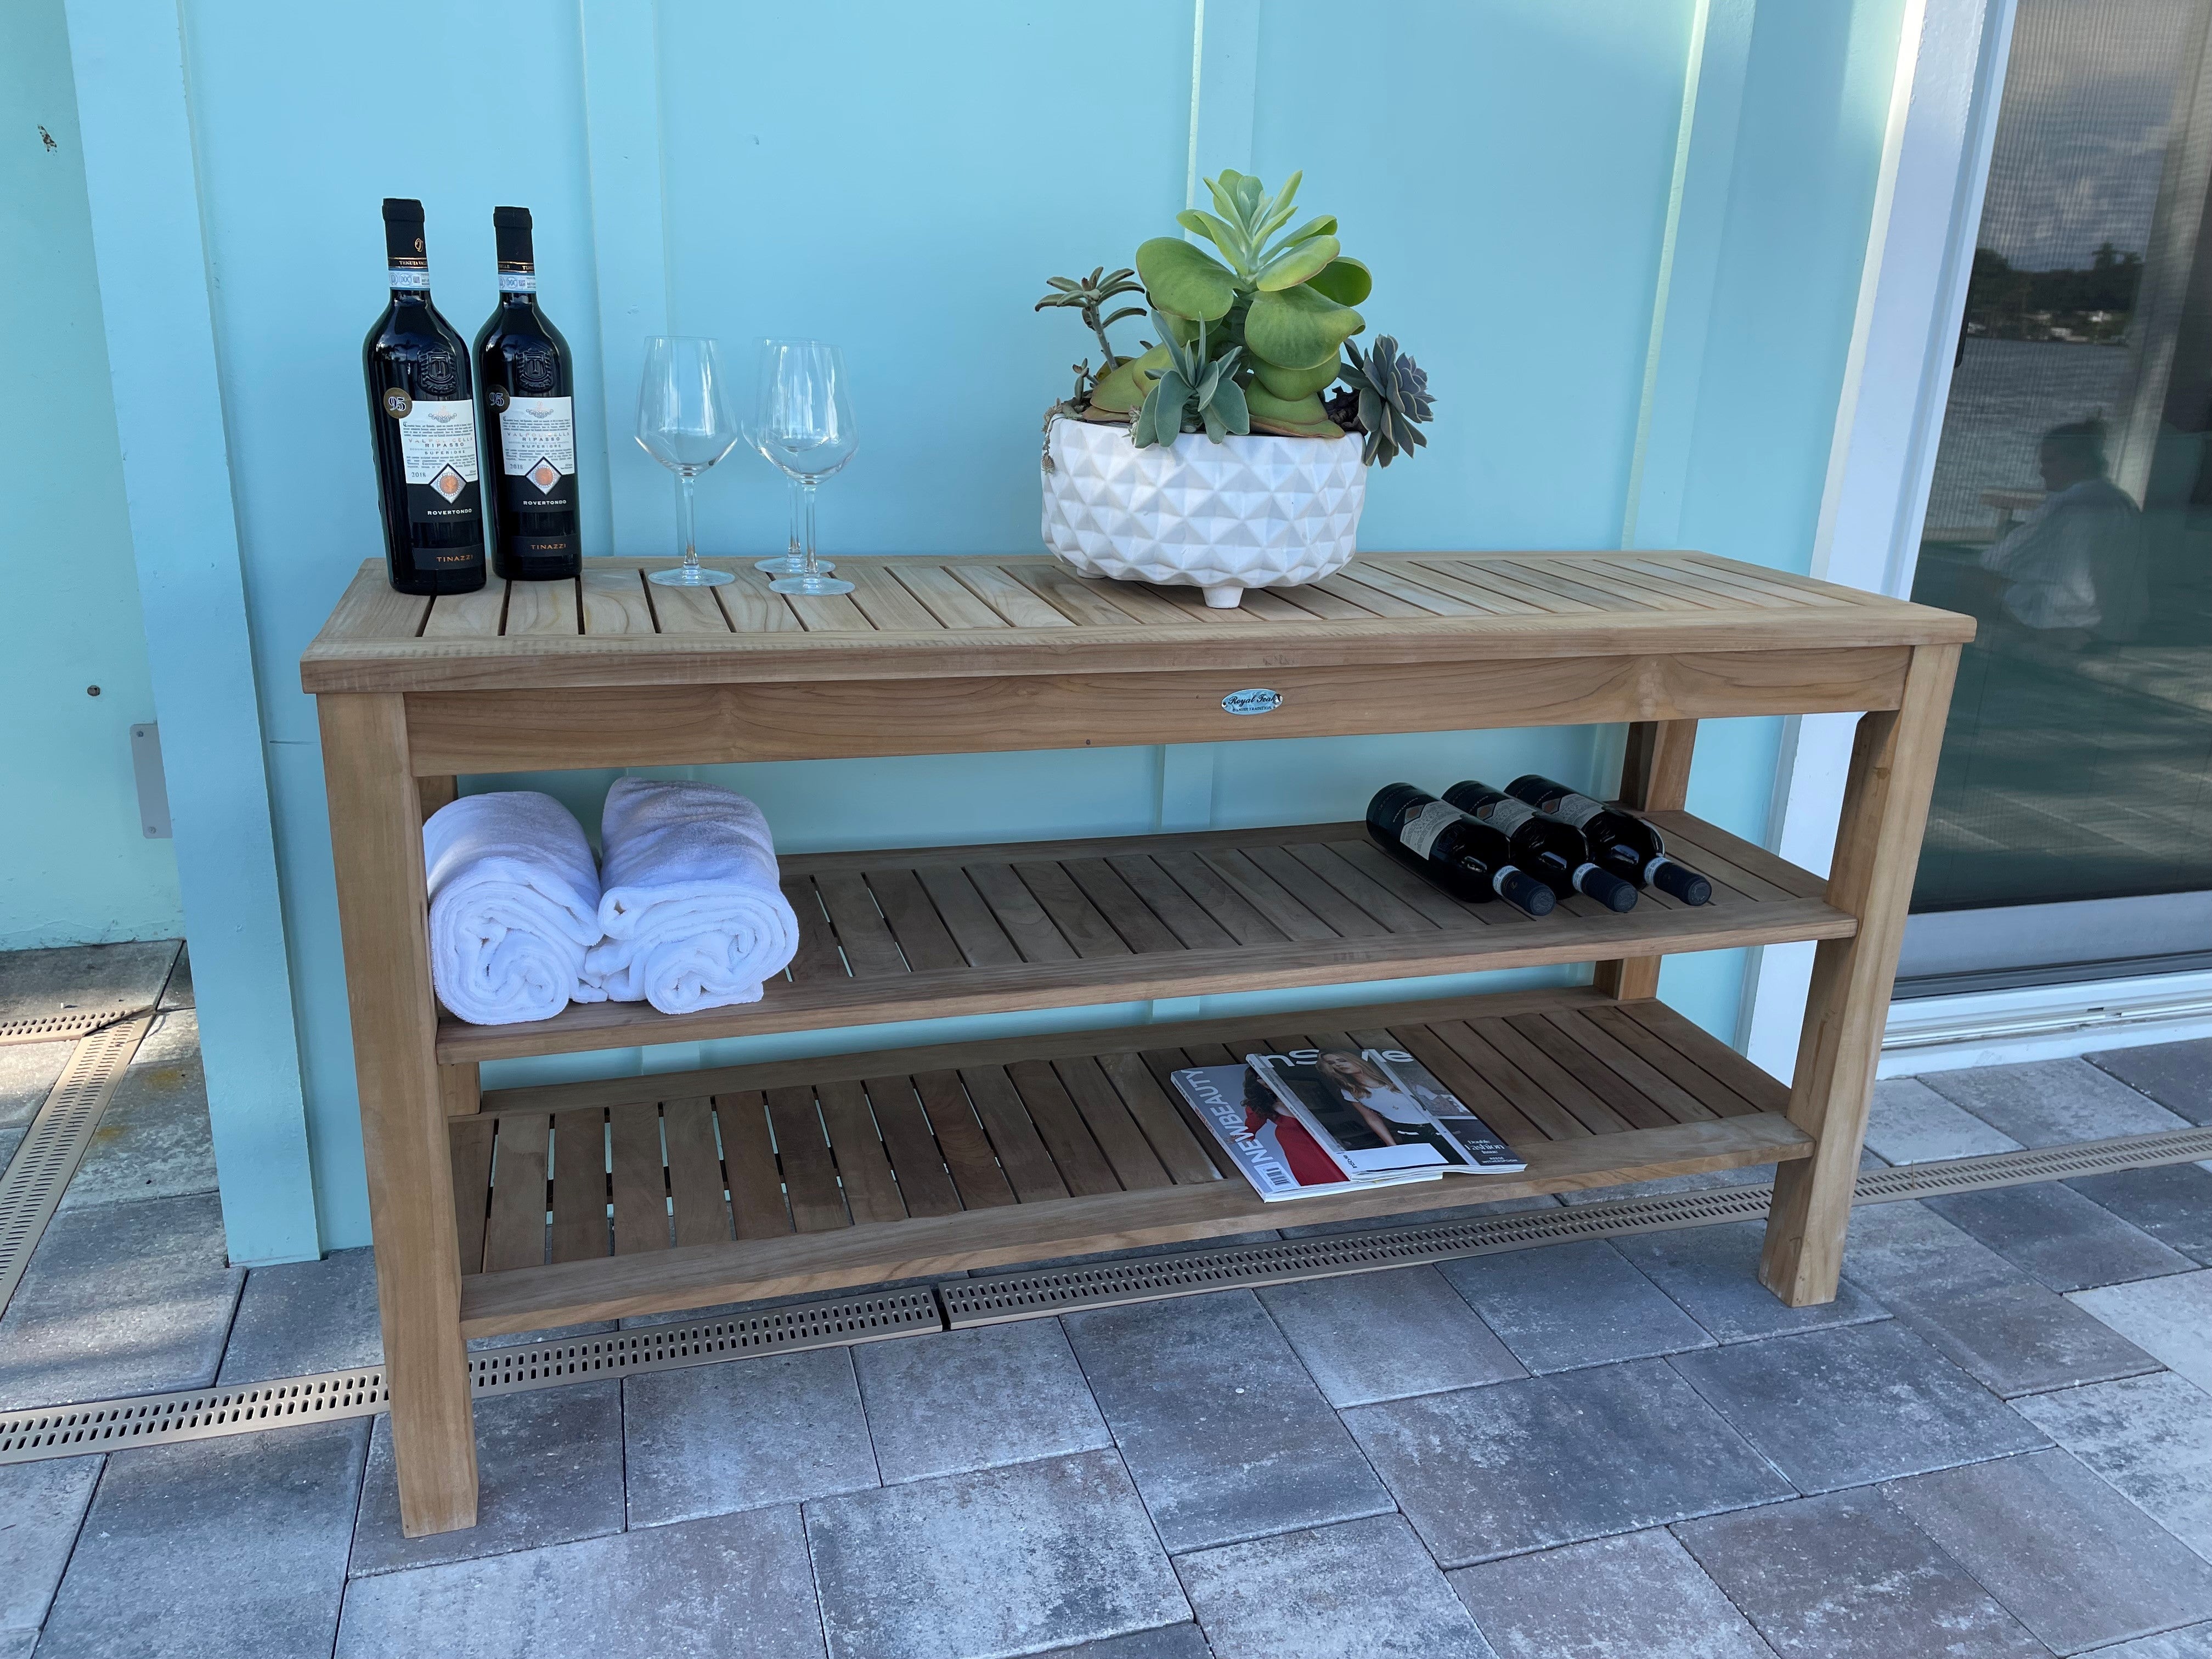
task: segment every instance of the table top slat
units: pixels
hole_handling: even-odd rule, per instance
[[[735,580],[715,588],[648,587],[642,575],[675,563],[665,558],[588,560],[580,583],[492,583],[476,593],[413,600],[390,591],[380,562],[362,566],[301,662],[308,691],[418,691],[841,682],[1204,671],[1265,686],[1266,671],[1704,653],[1802,653],[1958,642],[1972,636],[1970,618],[1693,551],[1559,551],[1367,554],[1335,574],[1308,586],[1249,591],[1238,608],[1207,608],[1198,589],[1085,579],[1042,556],[839,557],[854,596],[778,596],[745,559],[705,560]]]

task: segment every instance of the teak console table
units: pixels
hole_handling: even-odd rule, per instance
[[[1210,611],[1192,591],[1078,580],[1047,559],[840,559],[851,597],[781,599],[750,572],[715,590],[650,586],[645,561],[593,560],[578,582],[503,585],[435,602],[398,595],[365,565],[302,659],[303,686],[319,699],[404,1523],[411,1536],[473,1525],[477,1492],[465,1338],[1247,1231],[1277,1220],[1180,1112],[1166,1073],[1262,1043],[1390,1042],[1417,1054],[1522,1151],[1527,1172],[1484,1182],[1484,1200],[1770,1162],[1779,1165],[1760,1277],[1791,1305],[1832,1297],[1886,1006],[1966,617],[1692,552],[1370,556],[1333,579]],[[1651,891],[1626,916],[1573,899],[1544,921],[1455,902],[1372,851],[1356,823],[794,856],[782,868],[802,927],[799,957],[758,1004],[676,1018],[635,1003],[577,1006],[543,1023],[477,1028],[442,1015],[431,990],[420,825],[468,773],[1175,743],[1632,721],[1622,792],[1717,882],[1711,904],[1689,909]],[[983,1042],[481,1092],[480,1060],[767,1032],[1585,961],[1598,964],[1591,987]],[[1681,811],[1700,718],[1862,711],[1831,875],[1820,878]],[[1795,1082],[1788,1091],[1654,1000],[1664,953],[1819,940]],[[1300,1203],[1300,1223],[1434,1206],[1432,1183]],[[1226,695],[1274,691],[1271,713],[1229,714]]]

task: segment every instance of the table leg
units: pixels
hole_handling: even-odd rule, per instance
[[[1829,881],[1828,902],[1857,917],[1858,931],[1850,939],[1822,941],[1817,948],[1789,1107],[1790,1119],[1818,1143],[1811,1158],[1779,1165],[1760,1266],[1760,1279],[1790,1306],[1826,1303],[1835,1297],[1874,1079],[1960,647],[1920,646],[1912,653],[1899,708],[1865,714],[1858,724]]]
[[[459,1275],[446,1104],[435,1053],[435,1018],[428,962],[421,799],[410,773],[404,699],[397,694],[324,695],[319,707],[363,1136],[403,1530],[412,1537],[475,1525],[477,1485],[468,1361],[459,1325]]]
[[[1680,810],[1684,806],[1698,726],[1696,720],[1637,722],[1630,726],[1620,797],[1623,804],[1633,809],[1650,811]],[[1655,997],[1662,959],[1657,955],[1596,963],[1594,982],[1601,992],[1625,1001]]]

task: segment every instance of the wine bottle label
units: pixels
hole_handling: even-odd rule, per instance
[[[1420,858],[1429,858],[1437,839],[1449,825],[1464,820],[1468,816],[1456,808],[1439,800],[1430,803],[1401,824],[1399,835],[1401,843]]]
[[[533,271],[517,271],[501,270],[497,276],[498,290],[503,293],[536,293],[538,287],[537,279]]]
[[[394,266],[388,269],[389,287],[393,290],[416,291],[427,292],[430,285],[427,267],[406,267]]]
[[[1597,815],[1607,810],[1602,804],[1585,795],[1571,792],[1561,795],[1555,805],[1548,809],[1552,814],[1580,829],[1583,828]]]
[[[1475,810],[1475,816],[1510,836],[1536,817],[1535,809],[1510,798],[1500,798],[1485,803]]]
[[[551,497],[565,478],[576,471],[572,398],[522,398],[508,400],[498,414],[503,469],[508,477],[523,481],[518,504],[529,504],[533,490],[537,497]]]
[[[428,487],[449,503],[457,501],[466,487],[478,482],[477,453],[473,407],[470,400],[430,401],[416,399],[398,419],[406,483]]]

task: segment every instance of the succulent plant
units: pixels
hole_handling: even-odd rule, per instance
[[[1181,433],[1203,430],[1218,444],[1228,434],[1243,435],[1251,431],[1246,392],[1233,379],[1241,353],[1234,345],[1209,360],[1203,322],[1193,345],[1170,339],[1170,364],[1152,385],[1133,423],[1133,441],[1140,447],[1152,443],[1171,445]]]
[[[1364,432],[1363,462],[1387,465],[1400,454],[1427,444],[1417,425],[1432,418],[1433,401],[1427,391],[1427,377],[1410,356],[1401,352],[1393,336],[1378,336],[1364,356],[1356,345],[1346,343],[1346,361],[1340,370],[1360,431]]]
[[[1086,280],[1056,277],[1037,306],[1079,308],[1106,355],[1095,377],[1079,365],[1077,394],[1061,410],[1093,422],[1130,422],[1135,444],[1171,443],[1181,432],[1205,430],[1215,442],[1247,432],[1331,440],[1351,429],[1364,432],[1364,459],[1389,460],[1426,441],[1413,428],[1431,417],[1425,375],[1387,339],[1364,357],[1350,342],[1367,326],[1358,307],[1372,291],[1368,267],[1342,253],[1335,216],[1317,215],[1290,228],[1302,174],[1295,174],[1271,197],[1257,178],[1226,170],[1206,182],[1215,212],[1188,210],[1176,216],[1186,231],[1211,243],[1214,253],[1180,237],[1158,237],[1139,246],[1133,270],[1096,269]],[[1112,299],[1137,290],[1131,275],[1139,278],[1163,338],[1131,357],[1115,353],[1106,331],[1113,322],[1139,313],[1133,307],[1103,315]],[[1351,390],[1324,405],[1322,394],[1341,377]]]

